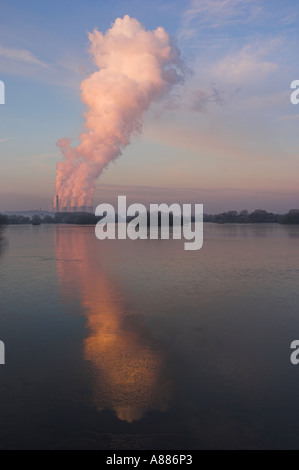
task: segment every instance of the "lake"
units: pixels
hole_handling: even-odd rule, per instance
[[[0,449],[82,449],[129,450],[262,449],[299,449],[299,368],[290,363],[290,343],[299,338],[299,227],[272,225],[221,225],[205,224],[203,249],[197,252],[184,252],[183,240],[98,241],[92,227],[60,225],[56,226],[9,226],[0,253],[0,286],[1,291],[0,336],[6,347],[6,366],[0,366]]]

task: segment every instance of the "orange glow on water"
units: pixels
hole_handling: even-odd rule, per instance
[[[57,227],[56,246],[56,251],[58,262],[58,275],[64,299],[72,299],[72,294],[67,290],[75,278],[77,289],[75,296],[79,296],[82,310],[87,319],[88,336],[84,344],[84,358],[89,362],[92,376],[93,400],[98,410],[113,409],[119,419],[130,423],[141,419],[147,411],[154,410],[164,411],[168,408],[170,393],[170,382],[164,372],[163,352],[161,346],[153,338],[141,315],[131,312],[125,302],[118,286],[111,281],[105,273],[100,260],[100,254],[92,244],[88,234],[69,229]]]

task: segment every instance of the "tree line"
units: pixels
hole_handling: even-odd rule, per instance
[[[283,215],[277,214],[263,210],[257,210],[250,212],[245,210],[240,212],[234,211],[230,211],[215,215],[204,215],[204,222],[210,222],[220,224],[234,224],[248,224],[271,223],[276,223],[289,225],[290,224],[299,224],[299,210],[292,210],[287,213]]]
[[[229,211],[214,215],[204,214],[204,222],[207,222],[219,224],[247,224],[270,223],[276,223],[289,225],[294,224],[299,224],[299,210],[292,210],[283,215],[271,213],[264,210],[257,210],[250,212],[245,210],[240,212],[236,211]],[[42,218],[36,215],[32,217],[28,217],[20,215],[12,215],[8,216],[0,214],[0,236],[6,225],[17,225],[32,224],[36,225],[45,224],[63,224],[86,225],[96,225],[101,218],[89,213],[58,213],[54,216],[50,216],[48,215]]]
[[[0,214],[0,242],[3,236],[3,232],[8,222],[7,217],[4,216]]]

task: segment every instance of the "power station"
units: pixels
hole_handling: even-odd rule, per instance
[[[79,206],[81,207],[75,206],[70,206],[72,207],[65,206],[62,208],[62,212],[60,209],[60,200],[59,195],[56,195],[56,199],[55,212],[58,213],[92,213],[95,211],[94,210],[93,206]]]

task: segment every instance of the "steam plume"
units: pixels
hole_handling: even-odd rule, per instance
[[[128,146],[133,135],[142,131],[142,117],[153,101],[160,99],[183,77],[179,50],[162,27],[149,32],[135,19],[126,16],[117,19],[105,35],[96,30],[88,35],[91,43],[90,52],[98,69],[81,83],[81,98],[86,107],[84,131],[79,137],[80,143],[76,148],[72,148],[70,139],[60,139],[57,145],[65,158],[57,166],[56,193],[59,197],[61,207],[73,207],[92,206],[96,180],[108,164],[120,156],[124,147]]]

